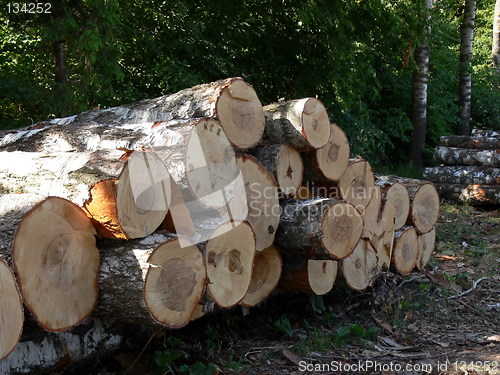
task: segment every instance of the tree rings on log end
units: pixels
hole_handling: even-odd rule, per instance
[[[350,147],[346,136],[343,130],[335,124],[330,124],[330,136],[327,144],[316,150],[316,157],[319,169],[326,178],[336,182],[340,179],[348,165],[350,153]]]
[[[271,292],[275,289],[280,279],[282,268],[282,261],[278,249],[272,245],[267,248],[255,254],[254,264],[249,289],[240,304],[250,307],[254,306],[268,297]]]
[[[415,226],[419,233],[423,234],[428,232],[433,229],[433,228],[437,222],[439,215],[439,210],[440,202],[438,192],[432,183],[425,183],[418,188],[418,189],[415,193],[411,206],[409,218],[411,223]]]
[[[247,203],[248,203],[248,221],[256,235],[256,250],[260,251],[270,246],[274,242],[275,234],[279,224],[280,220],[279,200],[277,186],[275,179],[255,158],[247,155],[237,156],[237,164],[242,174],[245,187]]]
[[[281,145],[277,158],[276,174],[278,186],[280,187],[282,194],[287,195],[295,194],[296,191],[300,188],[303,177],[304,168],[300,154],[292,147],[287,145]]]
[[[409,274],[415,267],[417,262],[418,252],[419,251],[418,246],[417,233],[414,227],[404,227],[395,233],[395,242],[392,257],[392,262],[396,270],[402,274]]]
[[[119,223],[128,238],[139,238],[146,237],[154,232],[160,225],[163,221],[168,211],[171,194],[171,190],[170,186],[171,180],[166,168],[158,156],[151,152],[133,152],[129,157],[116,186],[116,210]]]
[[[324,146],[328,142],[330,130],[330,123],[326,109],[322,103],[317,98],[305,98],[298,101],[296,105],[298,109],[300,109],[302,113],[302,118],[301,118],[303,130],[306,139],[311,146],[316,149]]]
[[[203,257],[199,249],[195,245],[181,247],[178,239],[173,239],[162,244],[153,251],[148,260],[150,266],[147,272],[144,289],[144,298],[146,306],[154,318],[160,323],[170,328],[181,328],[189,322],[200,300],[205,288],[206,272]]]
[[[19,341],[23,330],[24,314],[21,300],[15,278],[6,262],[0,258],[0,361],[6,358],[14,349]]]
[[[429,261],[435,246],[436,231],[434,227],[432,230],[424,234],[418,235],[418,246],[417,267],[419,270],[423,270]]]
[[[349,255],[353,251],[361,236],[363,228],[363,218],[357,209],[351,204],[343,202],[339,202],[331,205],[325,212],[321,221],[321,225],[323,233],[321,240],[324,247],[333,258],[338,259],[343,259]]]
[[[319,260],[309,259],[307,262],[307,271],[308,283],[312,292],[316,295],[322,295],[326,294],[331,291],[335,282],[337,275],[338,264],[337,261],[329,260]]]
[[[410,200],[409,196],[408,191],[404,185],[400,183],[394,183],[384,189],[384,195],[386,200],[392,203],[395,209],[395,218],[394,229],[399,229],[404,226],[407,220],[410,208]]]
[[[230,221],[223,224],[215,230],[211,238],[206,244],[204,256],[208,279],[208,287],[209,295],[216,304],[223,308],[229,308],[241,301],[247,292],[250,284],[255,253],[255,235],[250,225],[245,222]]]
[[[64,199],[56,197],[49,197],[37,205],[24,216],[16,232],[13,247],[13,261],[22,296],[26,305],[43,328],[49,331],[62,331],[77,325],[90,314],[97,300],[98,292],[99,252],[95,245],[95,231],[90,220],[78,206]]]
[[[378,258],[370,242],[362,239],[358,243],[351,255],[342,261],[342,269],[344,278],[349,288],[358,291],[362,291],[373,284],[379,273]]]
[[[359,209],[366,207],[372,198],[375,181],[373,171],[369,163],[362,159],[355,159],[354,161],[350,162],[339,181],[340,192],[344,200],[351,203]]]
[[[261,140],[265,127],[265,120],[262,105],[253,87],[240,78],[232,78],[230,84],[223,89],[216,103],[216,114],[229,140],[237,147],[243,149],[247,149],[253,147]]]

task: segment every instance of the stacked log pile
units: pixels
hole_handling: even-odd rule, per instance
[[[7,358],[10,367],[20,371],[26,351],[37,351],[29,336],[17,346],[23,325],[23,302],[27,309],[26,318],[50,332],[66,331],[92,318],[179,328],[211,311],[259,304],[278,287],[320,295],[332,290],[339,275],[348,287],[360,292],[373,284],[383,267],[405,274],[425,267],[433,250],[440,200],[432,183],[392,176],[375,175],[368,161],[351,157],[348,140],[340,127],[330,123],[326,109],[317,98],[304,98],[262,106],[253,88],[241,78],[232,78],[197,86],[172,95],[42,123],[27,128],[0,133],[0,225],[2,229],[0,253],[0,359]],[[56,351],[64,355],[65,341],[50,338],[51,342],[62,342]],[[106,324],[99,323],[99,338],[106,336]],[[120,334],[113,331],[110,336],[119,340]],[[28,365],[41,369],[44,364]],[[88,355],[91,347],[81,351]]]
[[[474,129],[471,136],[449,136],[441,137],[440,144],[435,150],[434,158],[442,165],[435,167],[426,168],[424,172],[424,178],[435,183],[441,197],[454,201],[466,202],[475,205],[500,205],[500,133],[493,131]]]

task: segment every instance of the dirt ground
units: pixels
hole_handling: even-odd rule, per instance
[[[101,359],[88,366],[69,369],[63,374],[141,374],[188,374],[192,375],[229,374],[264,375],[289,374],[500,374],[500,214],[498,209],[443,204],[438,227],[436,250],[425,271],[403,276],[390,272],[384,272],[374,286],[362,293],[351,292],[340,285],[327,296],[314,298],[304,294],[284,292],[277,292],[260,306],[245,312],[240,308],[206,317],[179,330],[171,331],[162,330],[149,334],[131,327],[130,332],[140,332],[129,336],[120,352],[109,358]]]

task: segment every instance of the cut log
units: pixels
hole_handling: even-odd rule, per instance
[[[163,162],[172,178],[180,189],[186,203],[196,201],[210,208],[219,208],[224,206],[232,197],[235,181],[238,175],[238,169],[236,165],[236,159],[233,149],[220,124],[214,119],[203,118],[191,120],[175,121],[159,124],[164,130],[160,137],[155,141],[150,142],[150,146]]]
[[[438,167],[429,167],[424,169],[424,177],[425,179],[435,183],[460,184],[473,184],[496,185],[500,185],[500,168],[476,166],[442,166]]]
[[[304,168],[300,154],[291,146],[278,144],[270,144],[268,145],[262,145],[250,150],[251,154],[256,157],[259,162],[273,175],[280,189],[281,196],[287,196],[295,194],[300,187],[302,183]]]
[[[161,325],[171,328],[179,328],[188,323],[205,289],[206,274],[203,257],[198,248],[192,245],[181,247],[178,237],[165,232],[160,232],[141,240],[113,242],[106,242],[101,245],[102,263],[100,275],[100,297],[93,315],[116,319],[121,321],[151,325]]]
[[[186,89],[174,94],[111,108],[85,112],[79,115],[53,120],[22,129],[0,133],[0,147],[9,145],[14,149],[32,151],[36,150],[35,144],[41,145],[48,140],[60,140],[60,146],[69,146],[78,151],[87,150],[125,148],[137,150],[136,145],[144,143],[144,138],[151,130],[155,123],[177,119],[186,119],[206,117],[214,117],[219,120],[224,131],[232,143],[237,147],[245,149],[255,146],[261,139],[265,125],[262,106],[253,88],[241,78],[230,78]]]
[[[500,154],[499,150],[479,150],[460,148],[439,146],[435,148],[434,157],[438,162],[450,165],[466,165],[475,166],[473,165],[496,167],[500,167]]]
[[[244,298],[248,291],[250,285],[252,274],[252,269],[255,256],[255,248],[256,244],[255,235],[250,225],[245,222],[237,222],[231,221],[222,225],[213,233],[212,237],[206,244],[204,248],[204,256],[208,279],[208,294],[211,300],[215,302],[219,307],[225,308],[229,308],[240,302]]]
[[[381,190],[379,186],[375,186],[373,190],[372,198],[365,208],[362,212],[363,220],[364,224],[363,228],[362,237],[363,238],[371,240],[375,236],[381,235],[382,229],[380,223],[381,222],[382,206],[382,195]]]
[[[292,146],[299,151],[304,151],[312,148],[316,149],[324,146],[328,142],[330,130],[330,123],[327,112],[324,106],[318,99],[312,98],[305,98],[282,102],[274,103],[263,107],[264,111],[266,124],[264,134],[264,138],[274,143],[284,143]]]
[[[14,349],[19,341],[23,330],[24,314],[21,299],[15,278],[7,262],[0,258],[0,362],[8,356]]]
[[[394,226],[397,211],[394,207],[390,201],[386,201],[382,212],[382,216],[380,225],[382,233],[378,235],[377,240],[375,247],[379,261],[379,267],[389,269],[390,267],[392,257],[394,241],[395,225]]]
[[[79,326],[70,331],[55,333],[47,332],[38,326],[34,325],[24,332],[21,340],[14,350],[4,361],[0,361],[0,374],[38,374],[59,373],[65,366],[82,364],[108,357],[117,351],[122,346],[124,331],[123,326],[115,323],[94,318],[88,318]]]
[[[476,128],[471,130],[473,131],[471,132],[472,136],[477,137],[496,137],[496,138],[500,137],[500,132],[494,130],[482,129],[478,129]]]
[[[457,184],[435,184],[441,196],[447,200],[467,203],[473,205],[500,205],[500,185],[491,185],[471,184],[467,185]]]
[[[372,286],[376,279],[380,271],[377,255],[370,242],[366,240],[361,239],[356,246],[351,255],[350,255],[342,261],[342,274],[348,287],[356,291],[364,291],[368,286]]]
[[[391,259],[395,226],[395,222],[396,210],[390,201],[384,200],[384,204],[382,208],[381,188],[376,186],[371,200],[363,213],[364,226],[363,230],[362,237],[370,241],[377,254],[379,267],[389,268]]]
[[[281,208],[282,213],[279,227],[276,236],[276,244],[281,248],[291,253],[307,254],[308,259],[342,259],[348,256],[353,250],[361,236],[363,225],[363,220],[360,214],[353,205],[336,199],[317,198],[309,200],[285,201]]]
[[[429,261],[435,246],[436,232],[435,228],[426,234],[418,235],[418,244],[417,267],[419,270],[423,270]]]
[[[394,229],[399,229],[404,226],[408,218],[410,207],[410,199],[409,194],[407,188],[403,184],[385,179],[381,178],[383,176],[376,176],[376,185],[381,187],[382,197],[386,202],[390,202],[396,210],[395,215],[395,220]]]
[[[280,287],[289,290],[294,290],[317,295],[324,295],[331,291],[335,282],[337,275],[338,262],[333,260],[298,259],[297,260],[287,259],[284,265],[283,276],[280,282]]]
[[[90,220],[80,208],[67,200],[55,197],[49,197],[37,205],[23,217],[16,232],[13,244],[12,257],[15,270],[23,298],[25,304],[42,327],[49,331],[62,331],[78,325],[90,314],[97,300],[98,286],[99,252],[95,245],[95,231]]]
[[[394,176],[386,176],[378,175],[377,178],[380,184],[388,185],[392,185],[399,182],[407,188],[410,199],[410,208],[407,220],[407,223],[414,226],[421,234],[429,232],[435,225],[439,216],[439,195],[436,189],[432,183],[426,181]],[[393,202],[393,205],[398,203]]]
[[[272,291],[276,288],[280,279],[282,270],[282,259],[279,251],[275,246],[271,246],[261,251],[256,253],[255,256],[251,279],[249,288],[245,296],[241,302],[242,305],[250,307],[255,306],[269,296]]]
[[[372,168],[368,162],[360,158],[353,159],[350,159],[349,164],[338,182],[340,193],[343,199],[348,202],[353,204],[360,211],[364,209],[371,200],[375,184],[375,180]]]
[[[253,157],[246,155],[237,156],[237,164],[241,171],[243,178],[248,206],[248,221],[254,231],[256,239],[256,250],[260,251],[272,245],[280,221],[279,202],[277,185],[272,175]]]
[[[123,150],[101,150],[93,152],[0,152],[0,174],[2,191],[15,193],[19,192],[32,193],[40,196],[40,200],[49,196],[56,196],[68,199],[81,206],[86,202],[93,202],[92,208],[97,209],[96,216],[89,215],[106,230],[100,230],[100,234],[107,232],[114,237],[125,238],[146,236],[156,229],[163,219],[168,209],[168,198],[163,197],[170,189],[170,180],[162,180],[161,168],[165,169],[158,158],[151,153],[134,152],[126,165],[122,160]],[[98,186],[93,192],[99,195],[98,199],[93,199],[90,191],[92,186],[101,181],[119,177],[124,168],[130,163],[134,164],[137,171],[132,177],[122,173],[119,184],[112,189],[110,183]],[[116,209],[116,195],[128,203],[120,205],[118,216],[106,216]],[[145,204],[152,205],[154,202],[154,210],[146,210]],[[133,176],[137,182],[131,187],[129,183]],[[150,167],[157,166],[153,174]]]
[[[341,177],[347,167],[349,161],[350,149],[346,135],[340,127],[335,124],[330,124],[330,136],[326,145],[316,150],[312,150],[308,152],[304,153],[303,157],[305,169],[305,179],[309,181],[318,181],[327,180],[338,181]]]
[[[460,135],[454,135],[450,136],[444,136],[440,137],[440,146],[455,147],[461,148],[478,149],[482,149],[491,150],[500,149],[500,138],[496,137],[482,137],[477,136],[473,137]]]
[[[395,232],[394,241],[394,245],[392,257],[392,263],[397,272],[403,274],[408,274],[416,267],[419,250],[418,240],[417,237],[417,233],[413,227],[409,226],[406,226]]]

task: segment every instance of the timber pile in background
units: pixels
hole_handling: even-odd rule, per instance
[[[213,311],[241,305],[251,307],[263,301],[278,287],[322,295],[333,289],[338,275],[344,282],[340,284],[360,292],[373,284],[383,268],[406,274],[425,267],[433,250],[439,209],[438,193],[431,182],[375,174],[367,160],[351,158],[348,140],[340,127],[330,123],[326,109],[317,98],[303,98],[262,106],[253,88],[241,78],[232,78],[193,87],[168,96],[36,124],[30,128],[0,132],[0,223],[1,229],[0,260],[0,372],[47,369],[63,360],[75,360],[116,348],[122,338],[109,322],[118,321],[178,328]],[[42,334],[26,324],[22,342],[18,343],[23,327],[23,302],[29,311],[26,316],[50,333]],[[42,353],[41,336],[51,346],[50,355]],[[83,335],[67,331],[83,323]]]
[[[471,136],[447,136],[441,137],[440,144],[435,150],[434,156],[437,162],[443,163],[439,166],[426,168],[424,172],[424,178],[435,183],[441,197],[453,201],[459,201],[477,205],[500,205],[500,133],[492,130],[473,129]]]

